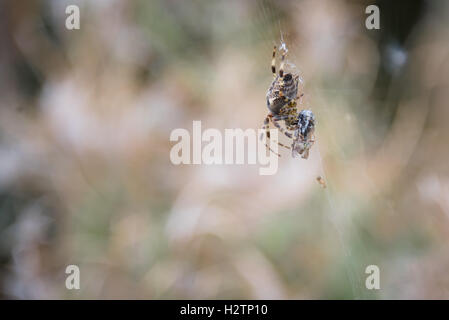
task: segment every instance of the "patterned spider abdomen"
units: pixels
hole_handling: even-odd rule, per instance
[[[297,74],[294,78],[291,73],[288,73],[283,76],[285,77],[276,76],[268,90],[266,96],[267,102],[267,106],[273,115],[278,115],[281,113],[281,109],[291,100],[295,100],[297,95],[298,89],[299,76]]]

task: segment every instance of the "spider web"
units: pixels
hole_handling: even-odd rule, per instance
[[[325,216],[330,222],[335,231],[340,245],[345,256],[345,272],[351,288],[354,299],[360,299],[365,297],[364,279],[362,274],[365,266],[357,264],[357,261],[349,244],[350,240],[356,242],[363,247],[363,243],[357,235],[354,222],[350,213],[340,206],[336,206],[332,189],[332,177],[327,176],[320,149],[319,128],[319,124],[315,132],[316,142],[310,151],[315,152],[315,157],[311,157],[306,161],[318,161],[319,172],[317,172],[317,176],[323,177],[327,186],[323,191],[323,195],[326,200],[329,209],[325,211]],[[262,48],[268,53],[272,51],[274,44],[278,47],[277,51],[284,50],[288,53],[285,64],[285,71],[300,75],[300,84],[302,92],[307,96],[307,90],[302,72],[296,63],[300,63],[297,56],[296,52],[301,49],[301,44],[297,43],[293,36],[289,35],[287,26],[282,11],[276,4],[271,1],[265,0],[258,0],[258,13],[255,24],[262,26],[262,30],[258,34],[262,44]],[[298,105],[298,111],[305,108],[299,100]],[[298,162],[299,159],[292,159],[292,161],[298,161],[297,165],[304,165],[304,162]],[[306,108],[313,110],[313,105]]]

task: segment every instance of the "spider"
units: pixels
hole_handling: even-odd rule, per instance
[[[293,140],[292,146],[290,147],[277,142],[279,145],[292,150],[292,156],[301,155],[304,159],[308,159],[309,150],[314,141],[313,134],[315,123],[315,118],[311,110],[304,110],[297,114],[296,101],[304,94],[298,95],[299,75],[290,73],[284,74],[284,63],[287,50],[284,43],[281,47],[283,49],[279,75],[276,74],[276,46],[274,46],[272,58],[271,68],[274,78],[268,90],[266,97],[269,114],[265,117],[263,128],[268,139],[270,138],[268,129],[270,120],[275,127],[289,138]],[[277,121],[284,121],[287,131],[285,131]],[[265,144],[270,151],[276,153],[266,144]],[[294,131],[294,137],[289,131]],[[263,139],[263,132],[260,138]]]
[[[274,46],[272,57],[271,70],[274,78],[267,92],[266,96],[267,106],[269,110],[269,114],[265,120],[272,118],[272,123],[281,120],[285,120],[286,126],[290,131],[295,125],[295,121],[297,116],[296,105],[296,100],[301,97],[297,97],[299,81],[299,75],[290,73],[284,73],[284,62],[287,51],[284,44],[281,48],[283,48],[280,68],[279,71],[279,75],[276,74],[276,46]]]

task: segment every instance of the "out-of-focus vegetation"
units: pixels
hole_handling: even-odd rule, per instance
[[[84,1],[0,1],[0,296],[4,298],[256,298],[283,299],[320,298],[448,298],[449,282],[449,147],[449,3],[445,1],[377,1],[381,15],[381,30],[365,29],[365,9],[372,1]],[[267,111],[264,96],[271,80],[270,65],[272,46],[280,40],[281,30],[289,49],[289,60],[304,78],[304,107],[312,108],[318,120],[315,145],[308,160],[293,159],[283,151],[276,176],[259,176],[257,165],[175,166],[169,161],[170,133],[174,128],[192,128],[192,120],[201,120],[204,128],[260,128]],[[71,3],[81,6],[81,30],[65,30],[65,7]],[[65,266],[75,264],[81,268],[81,290],[68,291],[65,287]],[[365,290],[365,268],[372,263],[381,269],[381,291]],[[315,179],[321,174],[329,187],[322,189]]]

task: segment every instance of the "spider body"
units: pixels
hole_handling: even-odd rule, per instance
[[[272,115],[279,116],[287,115],[291,115],[285,119],[286,126],[291,127],[295,125],[296,111],[296,100],[298,91],[299,75],[292,75],[291,73],[287,73],[282,77],[276,76],[270,86],[267,92],[266,98],[267,102],[267,106]]]
[[[283,78],[276,76],[269,88],[266,95],[267,105],[269,111],[276,115],[280,114],[282,108],[287,105],[290,100],[295,100],[297,95],[298,87],[299,76],[293,77],[292,73],[287,73]]]
[[[314,144],[313,134],[315,126],[315,117],[311,110],[303,110],[298,113],[296,100],[300,98],[302,94],[298,97],[299,75],[290,73],[284,74],[284,64],[285,56],[287,51],[284,43],[283,50],[280,68],[278,76],[276,73],[276,62],[275,58],[276,50],[276,45],[273,51],[271,68],[274,78],[267,92],[266,96],[267,106],[270,112],[265,119],[263,128],[268,139],[270,138],[268,129],[270,120],[275,127],[289,138],[293,140],[291,147],[277,142],[279,145],[292,150],[292,156],[301,155],[304,160],[308,158],[310,147]],[[286,130],[280,126],[279,121],[284,121]],[[274,151],[266,145],[273,153]]]
[[[299,75],[288,73],[284,73],[284,63],[287,50],[284,42],[281,47],[282,51],[281,62],[278,76],[276,73],[276,46],[274,46],[272,55],[271,70],[274,78],[267,92],[266,96],[267,106],[270,112],[268,116],[275,117],[271,119],[277,128],[275,121],[285,120],[287,130],[292,130],[294,128],[297,116],[296,103],[298,96]]]

